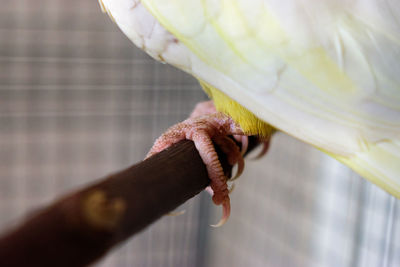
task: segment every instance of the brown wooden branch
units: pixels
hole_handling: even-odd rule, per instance
[[[33,215],[25,223],[13,230],[3,235],[0,239],[0,266],[85,266],[95,261],[105,254],[112,247],[136,233],[197,194],[208,185],[209,181],[205,167],[199,155],[192,142],[185,140],[154,156],[127,169],[111,175],[99,182],[63,198]],[[227,164],[225,156],[219,152],[220,157],[225,171],[229,172],[231,168]],[[250,150],[255,146],[256,142],[254,137],[250,143]]]

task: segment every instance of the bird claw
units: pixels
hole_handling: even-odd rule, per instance
[[[249,143],[248,135],[246,137],[241,129],[232,119],[225,115],[217,112],[212,101],[206,101],[198,104],[188,119],[181,123],[175,125],[170,128],[161,136],[156,141],[146,158],[158,153],[181,140],[188,139],[193,141],[207,169],[208,174],[211,181],[210,186],[205,189],[212,196],[213,202],[217,205],[222,205],[223,209],[223,214],[221,220],[216,224],[211,226],[216,227],[222,226],[228,219],[230,215],[230,203],[229,194],[234,190],[234,183],[229,189],[227,183],[227,178],[224,174],[223,170],[214,147],[213,142],[226,154],[228,163],[232,166],[237,165],[236,174],[229,180],[232,181],[238,178],[242,173],[244,169],[244,161],[243,156],[247,151]],[[256,158],[263,156],[268,151],[269,140],[264,143],[262,152]],[[227,136],[232,135],[235,140],[241,144],[241,149],[232,139]]]
[[[182,215],[186,213],[186,210],[183,210],[179,211],[173,211],[166,214],[169,216],[178,216]]]
[[[230,214],[230,210],[231,208],[229,199],[222,204],[223,208],[223,214],[220,220],[217,224],[209,225],[212,227],[216,228],[220,227],[226,223],[226,222],[229,218]]]
[[[230,165],[238,164],[238,168],[237,173],[234,178],[237,178],[242,172],[244,168],[244,161],[239,148],[233,140],[227,137],[229,135],[240,135],[244,133],[239,126],[229,117],[221,113],[214,113],[207,115],[188,119],[181,123],[175,125],[170,128],[162,135],[158,138],[147,156],[149,157],[184,139],[188,139],[193,141],[207,169],[208,175],[211,181],[210,183],[213,193],[213,202],[217,205],[223,205],[223,215],[220,222],[214,226],[219,226],[226,222],[230,214],[230,207],[229,192],[227,184],[227,178],[224,173],[213,144],[215,142],[227,156],[227,160]]]
[[[233,136],[236,141],[240,143],[241,143],[241,153],[243,157],[246,152],[247,152],[249,140],[248,142],[248,136],[244,135],[235,135]]]
[[[260,141],[262,142],[262,147],[263,145],[262,149],[258,155],[251,159],[253,160],[257,160],[264,156],[268,151],[270,146],[270,138],[269,138],[265,140]]]

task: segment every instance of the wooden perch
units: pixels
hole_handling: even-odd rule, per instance
[[[144,228],[159,218],[177,207],[203,190],[209,183],[206,169],[197,151],[194,146],[193,142],[185,140],[154,156],[127,169],[111,175],[99,182],[63,198],[33,215],[24,223],[15,229],[7,233],[0,238],[0,266],[85,266],[97,260],[111,248]],[[225,171],[230,172],[225,156],[218,151]],[[256,144],[256,138],[251,138],[249,149],[253,149]]]

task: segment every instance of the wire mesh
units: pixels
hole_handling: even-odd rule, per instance
[[[206,99],[195,79],[175,69],[156,62],[131,44],[108,18],[101,14],[96,1],[26,0],[0,1],[0,231],[13,226],[31,211],[63,194],[142,159],[156,137],[170,125],[185,118],[197,102]],[[274,137],[271,149],[266,157],[258,161],[247,161],[247,167],[232,196],[232,217],[224,227],[216,229],[207,226],[219,220],[220,210],[212,207],[209,196],[202,195],[185,204],[186,215],[177,217],[165,217],[112,252],[99,262],[98,266],[354,266],[400,266],[400,246],[399,201],[355,174],[347,168],[315,149],[283,134]]]

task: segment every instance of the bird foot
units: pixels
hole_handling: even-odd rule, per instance
[[[172,145],[182,140],[187,139],[193,141],[207,169],[208,175],[211,181],[210,184],[213,194],[212,200],[217,205],[222,205],[223,209],[223,214],[219,223],[211,226],[217,227],[223,225],[229,217],[230,213],[230,205],[229,190],[227,184],[227,180],[214,147],[213,142],[220,147],[220,148],[227,156],[228,163],[233,166],[238,163],[238,173],[236,176],[240,175],[244,167],[244,161],[240,149],[233,140],[228,137],[228,135],[235,135],[239,136],[244,134],[239,125],[226,115],[215,111],[209,103],[205,102],[209,109],[205,108],[205,113],[212,112],[206,115],[198,115],[204,113],[204,110],[199,112],[195,110],[190,118],[171,127],[157,139],[147,156],[148,157],[158,153]]]

